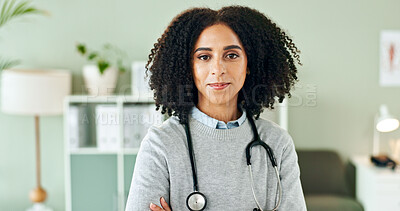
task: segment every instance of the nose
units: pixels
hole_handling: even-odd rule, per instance
[[[221,75],[225,73],[226,72],[225,67],[221,59],[215,59],[213,63],[212,62],[211,74],[214,75]]]

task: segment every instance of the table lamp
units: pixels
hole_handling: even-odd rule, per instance
[[[390,132],[396,130],[399,126],[399,120],[389,114],[387,106],[383,104],[384,105],[381,105],[379,110],[379,114],[376,114],[374,128],[375,126],[374,132],[373,151],[373,155],[377,155],[379,154],[380,140],[379,133],[382,132]]]
[[[380,106],[379,113],[375,116],[374,123],[374,131],[373,148],[373,152],[371,157],[371,161],[375,163],[375,164],[379,166],[383,166],[392,165],[394,169],[396,165],[396,163],[386,155],[380,154],[380,138],[379,136],[380,132],[390,132],[396,130],[399,126],[399,120],[394,117],[395,116],[390,115],[387,106],[383,104],[383,105]]]
[[[68,71],[62,70],[46,70],[24,69],[7,69],[2,71],[1,82],[1,108],[3,112],[9,114],[34,116],[35,124],[36,153],[36,187],[30,192],[29,197],[34,204],[31,208],[28,208],[29,211],[50,211],[51,209],[44,205],[47,195],[46,191],[41,187],[40,169],[39,116],[55,115],[59,115],[63,113],[63,100],[65,96],[70,94],[71,90],[71,75]]]

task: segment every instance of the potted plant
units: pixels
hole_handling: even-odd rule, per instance
[[[91,64],[83,65],[83,76],[85,85],[89,95],[110,95],[114,93],[116,86],[118,78],[119,73],[125,72],[126,70],[123,62],[126,57],[126,53],[114,46],[108,43],[104,45],[100,51],[88,50],[85,44],[79,42],[76,46],[77,51],[88,60]]]

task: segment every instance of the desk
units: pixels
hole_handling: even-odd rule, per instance
[[[374,166],[370,160],[369,156],[356,156],[351,158],[351,162],[355,165],[356,169],[356,197],[364,207],[365,211],[400,211],[400,168],[398,168],[394,171],[388,168],[382,168]]]

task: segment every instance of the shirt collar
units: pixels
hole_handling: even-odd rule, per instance
[[[219,129],[228,129],[238,127],[245,121],[246,117],[246,111],[241,108],[241,106],[238,106],[239,110],[243,112],[242,113],[241,117],[236,120],[230,121],[227,123],[218,120],[209,116],[201,111],[195,106],[192,107],[191,114],[193,118],[194,118],[200,122],[212,128]]]

